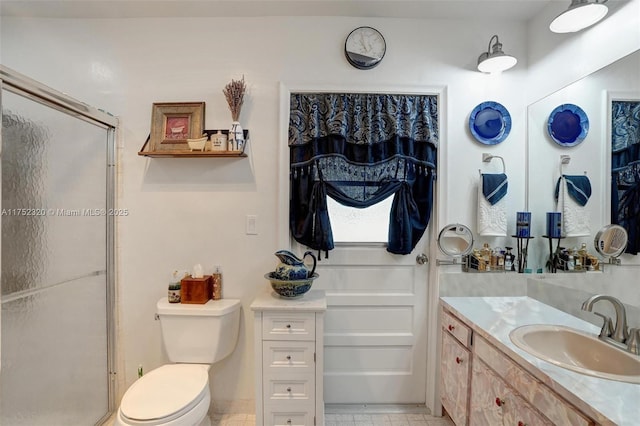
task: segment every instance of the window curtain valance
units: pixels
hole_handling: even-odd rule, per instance
[[[431,95],[418,95],[305,93],[290,95],[289,145],[290,149],[290,230],[297,241],[317,250],[326,251],[333,249],[334,245],[325,197],[330,196],[343,205],[360,208],[368,207],[394,195],[390,214],[388,251],[398,254],[407,254],[412,251],[428,225],[432,209],[433,187],[436,171],[438,136],[438,97]]]

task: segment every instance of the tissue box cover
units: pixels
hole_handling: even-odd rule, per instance
[[[205,275],[201,278],[186,277],[181,280],[181,303],[190,304],[205,304],[211,298],[212,292],[212,275]]]

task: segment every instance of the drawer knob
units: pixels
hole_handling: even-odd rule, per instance
[[[518,421],[518,426],[528,426],[527,423],[521,422],[523,421]]]
[[[448,329],[449,331],[453,331],[455,328],[455,326],[454,326],[450,324],[449,326],[448,324]]]
[[[289,386],[286,390],[288,390],[286,391],[290,393],[292,390],[291,386],[290,388]]]
[[[505,403],[506,402],[499,397],[496,397],[495,402],[498,407],[500,407],[504,405]]]
[[[287,324],[286,327],[287,329],[291,329],[291,324]]]
[[[291,360],[291,356],[289,355],[287,355],[286,358],[289,362]]]
[[[288,419],[287,422],[288,425],[291,425],[292,424],[292,420],[290,419]]]
[[[455,359],[457,364],[461,364],[463,361],[461,358],[457,357]]]

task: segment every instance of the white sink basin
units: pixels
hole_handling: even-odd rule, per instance
[[[529,353],[543,360],[561,367],[584,374],[613,380],[640,384],[640,357],[613,346],[599,339],[597,335],[562,326],[537,324],[519,327],[510,332],[510,339],[515,345]]]

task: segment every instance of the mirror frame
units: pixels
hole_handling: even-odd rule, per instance
[[[465,225],[457,223],[449,224],[443,227],[438,235],[437,242],[438,247],[443,254],[455,258],[460,258],[467,255],[473,251],[474,237],[473,232]],[[463,250],[455,252],[444,247],[443,240],[446,236],[445,234],[450,231],[454,231],[456,235],[460,235],[469,238],[463,238],[464,241],[468,243],[468,246]]]

